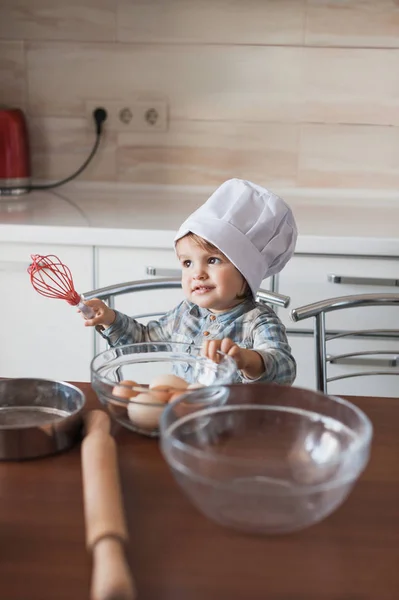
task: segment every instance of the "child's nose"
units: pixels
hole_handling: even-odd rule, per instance
[[[193,276],[194,279],[202,279],[206,278],[207,275],[205,269],[201,266],[197,267],[196,266]]]

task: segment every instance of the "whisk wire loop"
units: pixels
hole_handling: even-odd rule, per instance
[[[43,256],[36,254],[31,254],[32,264],[28,267],[28,271],[32,285],[37,292],[46,297],[66,300],[70,305],[75,306],[81,302],[81,298],[75,289],[72,275],[70,270],[56,255],[49,255]]]

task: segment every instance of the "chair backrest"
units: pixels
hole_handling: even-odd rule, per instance
[[[318,390],[326,393],[329,382],[355,377],[375,375],[399,375],[399,329],[353,329],[349,331],[343,331],[330,333],[327,329],[325,315],[335,311],[342,311],[352,308],[377,306],[381,307],[394,306],[399,306],[399,294],[364,294],[335,297],[292,309],[290,315],[292,320],[296,322],[309,318],[314,318],[314,335],[316,370],[316,386]],[[394,350],[384,349],[376,349],[330,355],[327,351],[327,343],[333,340],[350,337],[357,337],[363,339],[368,338],[397,340],[397,346]],[[333,364],[361,364],[372,369],[364,371],[354,371],[332,377],[328,377],[328,367]],[[391,358],[381,360],[381,355],[392,356]],[[399,327],[399,318],[397,323]]]
[[[83,297],[87,300],[93,298],[98,298],[108,303],[112,309],[115,305],[115,298],[118,296],[139,292],[170,289],[175,288],[181,288],[181,282],[180,278],[155,278],[121,283],[97,289],[83,294]],[[257,300],[262,303],[280,306],[286,308],[290,305],[290,297],[272,292],[267,290],[259,289],[257,296]],[[146,314],[134,315],[135,318],[141,318],[158,316],[162,313],[144,313]]]

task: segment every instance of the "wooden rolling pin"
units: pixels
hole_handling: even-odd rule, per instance
[[[121,490],[118,472],[116,445],[110,433],[110,418],[105,412],[98,410],[91,410],[85,418],[85,426],[86,434],[82,442],[81,451],[86,538],[86,543],[93,559],[91,590],[91,600],[133,600],[137,597],[133,580],[126,560],[125,549],[128,539],[127,527],[123,510]]]

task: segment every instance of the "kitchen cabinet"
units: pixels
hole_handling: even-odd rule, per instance
[[[47,298],[40,295],[33,289],[27,272],[31,254],[55,254],[70,268],[74,278],[75,288],[80,291],[94,286],[93,271],[93,249],[88,246],[67,246],[47,245],[36,243],[0,243],[0,313],[2,317],[2,342],[0,348],[0,361],[1,377],[33,377],[63,380],[90,380],[89,366],[94,350],[94,336],[92,331],[84,327],[81,316],[76,313],[76,309],[68,305],[65,301]]]
[[[96,273],[96,288],[103,287],[123,282],[146,279],[150,279],[154,277],[176,277],[180,275],[180,267],[174,251],[170,249],[97,247],[95,251]],[[182,291],[178,289],[162,290],[157,293],[146,291],[115,297],[115,308],[128,315],[159,314],[176,306],[184,297]],[[106,349],[106,342],[101,336],[97,335],[95,341],[96,352]],[[140,318],[141,322],[145,322],[150,319]]]
[[[279,275],[278,282],[278,289],[291,297],[291,309],[321,300],[345,295],[379,293],[399,293],[399,257],[331,256],[324,255],[296,254]],[[326,333],[351,331],[355,329],[399,329],[399,308],[392,307],[369,307],[353,308],[326,314]],[[298,365],[298,372],[295,385],[307,388],[315,389],[315,353],[313,335],[314,317],[295,323],[291,321],[288,313],[280,311],[279,315],[286,327],[290,344]],[[329,393],[341,394],[399,396],[399,376],[368,376],[351,378],[329,383],[328,389]],[[399,336],[394,339],[387,339],[371,337],[358,338],[350,337],[334,340],[327,343],[327,354],[334,355],[366,350],[371,352],[376,351],[390,350],[399,356]],[[371,355],[366,361],[362,356],[347,360],[348,364],[333,364],[328,366],[328,376],[332,377],[356,371],[365,373],[381,369],[399,373],[399,366],[388,363],[393,359],[393,355]]]
[[[96,263],[96,287],[102,287],[123,282],[146,279],[150,279],[154,277],[180,277],[180,266],[173,249],[135,248],[103,247],[97,247],[95,251]],[[168,310],[184,298],[181,290],[162,290],[162,293],[144,292],[135,293],[134,297],[127,295],[116,297],[116,308],[128,314],[138,314]]]
[[[75,310],[65,302],[42,297],[33,290],[26,271],[31,253],[56,254],[71,268],[77,290],[81,292],[122,282],[157,277],[175,277],[180,275],[180,268],[174,252],[170,247],[151,247],[152,241],[150,237],[146,247],[134,247],[73,244],[0,243],[0,282],[1,288],[0,307],[3,318],[3,343],[0,350],[1,375],[6,376],[33,377],[88,381],[90,377],[89,367],[92,356],[106,348],[106,343],[94,330],[85,328]],[[399,291],[395,284],[399,278],[399,258],[380,256],[352,256],[311,253],[296,253],[277,278],[261,282],[263,288],[278,291],[291,297],[291,304],[289,309],[276,309],[287,329],[288,337],[298,364],[298,374],[295,385],[315,389],[315,374],[313,336],[313,318],[296,324],[291,321],[289,315],[290,309],[322,299],[348,294]],[[141,292],[116,298],[116,308],[130,315],[160,313],[171,308],[184,298],[182,291],[174,289],[158,292]],[[391,306],[391,312],[377,308],[364,308],[327,315],[327,329],[337,331],[352,329],[354,320],[368,328],[374,323],[380,328],[399,328],[399,310]],[[347,379],[330,385],[330,392],[339,394],[376,395],[397,396],[399,378],[368,377]],[[375,349],[389,348],[399,352],[399,340],[347,339],[335,341],[329,353],[349,352],[360,348]],[[349,371],[349,365],[333,365],[329,374]],[[361,365],[360,369],[371,371],[372,365]]]
[[[278,290],[291,297],[291,308],[301,306],[332,297],[356,294],[385,293],[399,293],[399,257],[375,257],[311,255],[307,254],[302,255],[296,254],[288,263],[278,277]],[[392,328],[392,317],[399,323],[399,309],[393,309],[392,314],[387,311],[382,311],[380,307],[372,307],[367,310],[363,309],[354,309],[329,315],[329,329],[351,329],[354,319],[359,327],[369,328],[370,321],[379,323],[382,328]],[[312,320],[307,320],[294,323],[290,320],[288,313],[281,313],[281,317],[285,325],[291,329],[302,330],[313,326]]]
[[[315,390],[315,359],[313,335],[313,319],[296,323],[291,321],[289,313],[292,308],[323,299],[341,295],[381,292],[394,292],[398,274],[399,259],[392,257],[331,256],[318,254],[296,254],[274,281],[264,280],[261,285],[266,289],[273,289],[291,297],[291,302],[290,309],[277,309],[280,318],[286,326],[289,340],[298,364],[298,374],[295,385]],[[178,276],[180,267],[173,250],[167,249],[98,247],[96,251],[96,274],[97,288],[125,281],[150,278],[154,276]],[[395,307],[379,308],[374,307],[357,309],[327,315],[328,330],[351,330],[354,322],[368,328],[374,322],[378,328],[393,329],[395,323],[399,323],[399,310]],[[116,308],[128,314],[159,313],[176,305],[183,297],[181,290],[163,290],[158,295],[153,292],[138,292],[133,296],[116,297]],[[399,377],[366,376],[361,378],[347,379],[331,383],[329,389],[331,393],[343,394],[396,396]],[[399,356],[399,340],[353,339],[335,340],[329,347],[329,353],[334,354],[358,351],[363,348],[369,350],[397,350]],[[331,376],[353,371],[353,365],[332,365],[329,372]],[[356,365],[356,370],[367,372],[377,367],[370,364]],[[106,342],[99,336],[96,340],[96,352],[106,348]],[[375,361],[387,359],[383,357],[375,357]]]

